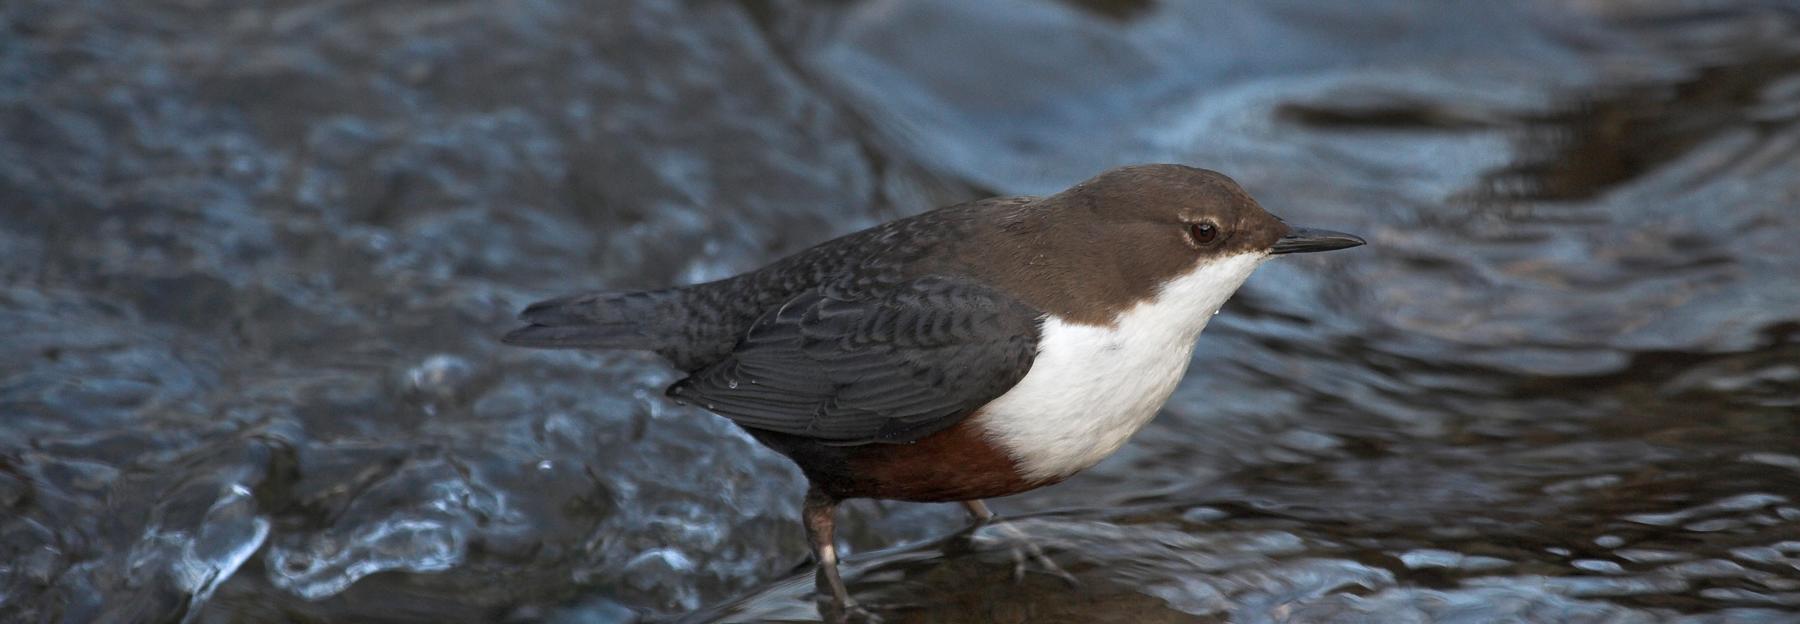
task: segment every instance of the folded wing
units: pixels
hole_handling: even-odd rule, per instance
[[[703,406],[749,428],[812,438],[826,443],[847,445],[908,442],[944,429],[1006,392],[1027,374],[1036,353],[1040,312],[1002,293],[973,282],[953,278],[929,277],[854,293],[819,291],[806,292],[760,318],[730,355],[671,386],[668,395]]]

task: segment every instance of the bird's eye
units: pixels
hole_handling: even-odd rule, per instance
[[[1217,240],[1219,234],[1218,229],[1215,225],[1209,222],[1201,222],[1188,224],[1188,234],[1193,241],[1199,245],[1207,245]]]

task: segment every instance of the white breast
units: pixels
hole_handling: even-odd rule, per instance
[[[1166,284],[1157,296],[1125,312],[1109,327],[1065,323],[1053,315],[1045,320],[1033,367],[1022,381],[982,410],[978,423],[995,441],[1008,450],[1027,479],[1062,478],[1089,467],[1110,455],[1157,413],[1185,373],[1196,339],[1214,314],[1269,255],[1252,253],[1224,258],[1197,266],[1193,271]]]

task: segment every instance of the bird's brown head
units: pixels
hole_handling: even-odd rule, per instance
[[[1219,172],[1173,164],[1146,164],[1115,168],[1040,201],[1019,215],[1013,228],[1027,242],[1029,280],[1053,303],[1033,302],[1062,309],[1057,314],[1101,324],[1139,302],[1157,297],[1180,278],[1213,273],[1227,297],[1256,266],[1273,255],[1341,249],[1365,243],[1353,235],[1290,226],[1266,211],[1233,180]]]

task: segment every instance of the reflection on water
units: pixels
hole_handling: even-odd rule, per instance
[[[1783,52],[1768,56],[1752,56],[1694,68],[1690,75],[1670,83],[1631,85],[1581,102],[1578,106],[1525,120],[1528,128],[1543,128],[1547,153],[1532,155],[1494,175],[1495,190],[1525,200],[1593,200],[1611,188],[1656,172],[1665,165],[1704,150],[1706,160],[1685,183],[1697,187],[1725,177],[1756,173],[1793,163],[1800,153],[1793,128],[1800,120],[1800,55]]]
[[[1015,582],[1004,530],[966,530],[955,507],[858,501],[843,512],[852,592],[889,621],[1792,621],[1800,610],[1800,102],[1800,12],[1765,2],[1694,10],[1685,3],[1220,3],[919,0],[569,3],[563,2],[69,3],[23,0],[0,4],[0,319],[0,619],[27,621],[744,621],[815,618],[798,522],[798,472],[719,419],[660,399],[673,374],[648,355],[507,350],[494,341],[521,303],[573,288],[645,286],[730,275],[834,234],[983,193],[1044,192],[1121,162],[1184,161],[1231,173],[1280,216],[1367,235],[1359,253],[1272,262],[1203,337],[1191,374],[1160,419],[1115,458],[1068,483],[995,503],[1081,585],[1034,573]]]

